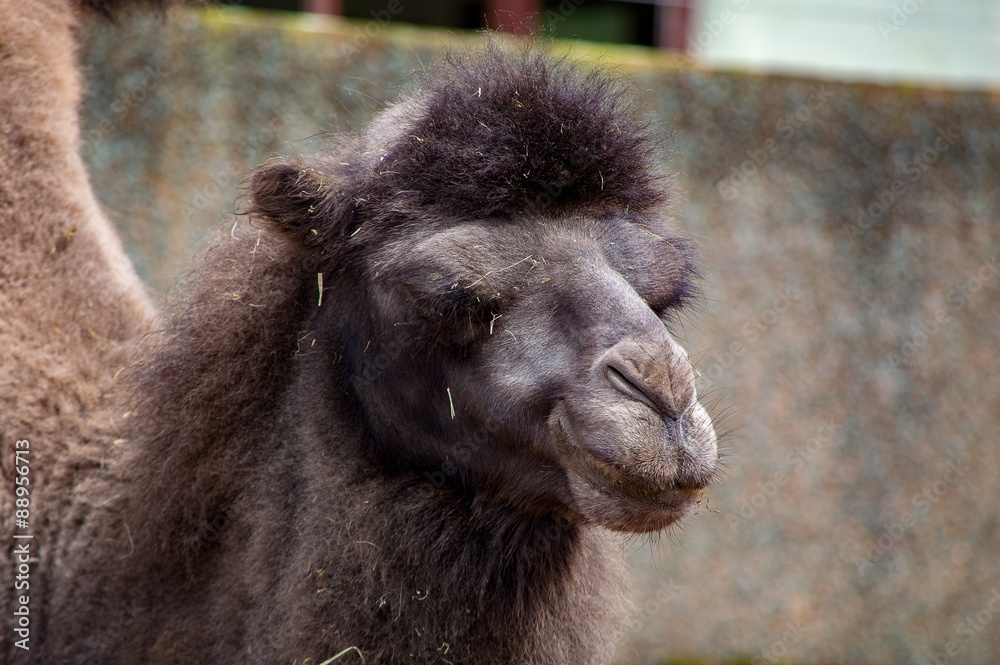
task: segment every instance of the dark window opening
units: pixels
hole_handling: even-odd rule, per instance
[[[347,18],[377,22],[382,25],[392,22],[460,29],[476,29],[490,26],[516,30],[520,16],[537,16],[536,28],[539,33],[555,39],[575,39],[599,42],[682,48],[687,36],[687,23],[694,0],[649,0],[632,2],[621,0],[441,0],[434,2],[415,0],[232,0],[229,4],[272,10],[306,10],[340,14]]]

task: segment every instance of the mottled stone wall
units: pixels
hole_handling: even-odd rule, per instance
[[[608,48],[604,60],[624,62],[652,110],[674,129],[677,149],[668,166],[681,174],[683,228],[703,246],[708,302],[684,331],[702,376],[702,391],[722,414],[728,475],[685,528],[632,547],[642,608],[633,638],[635,663],[684,658],[814,663],[994,663],[1000,656],[1000,272],[1000,95],[855,85],[678,69],[671,58]],[[316,134],[358,128],[408,73],[446,44],[471,38],[361,23],[316,22],[210,11],[172,16],[167,30],[151,21],[120,30],[90,27],[85,32],[89,93],[85,108],[85,146],[99,196],[117,220],[139,270],[157,290],[165,288],[191,254],[197,239],[230,215],[244,170],[276,154],[309,153],[322,144]]]

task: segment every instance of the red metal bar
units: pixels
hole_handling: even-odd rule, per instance
[[[341,15],[343,12],[343,4],[342,0],[301,0],[300,6],[302,11],[312,13],[322,14]]]
[[[541,0],[486,0],[486,10],[487,26],[492,29],[505,31],[520,34],[533,34],[537,29],[539,11],[541,7]]]
[[[680,51],[685,51],[687,47],[692,0],[673,0],[669,2],[662,2],[658,4],[656,13],[657,27],[657,46]]]

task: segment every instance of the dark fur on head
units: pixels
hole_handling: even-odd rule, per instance
[[[509,51],[494,42],[472,54],[453,54],[417,79],[417,93],[392,107],[348,154],[313,167],[283,164],[257,171],[251,185],[254,203],[251,212],[295,226],[304,241],[334,251],[363,219],[392,224],[417,218],[498,218],[535,214],[560,214],[569,210],[632,210],[636,215],[663,205],[669,194],[657,165],[663,144],[653,126],[634,108],[624,80],[597,68],[582,76],[566,61],[557,61],[533,50]]]
[[[656,181],[655,136],[630,106],[623,81],[597,69],[582,77],[566,65],[533,52],[513,58],[494,49],[476,58],[454,56],[429,80],[416,99],[415,110],[399,119],[403,126],[394,144],[372,147],[379,160],[371,164],[370,205],[407,206],[454,218],[524,215],[542,211],[550,215],[571,208],[633,209],[638,213],[661,204],[664,192]]]

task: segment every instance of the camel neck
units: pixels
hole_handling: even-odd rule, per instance
[[[73,316],[50,300],[47,308],[25,306],[15,291],[19,284],[58,292],[58,300],[92,303],[91,309],[104,307],[124,324],[117,335],[97,334],[114,338],[139,332],[153,316],[147,296],[124,252],[113,228],[101,211],[79,153],[80,133],[78,115],[82,87],[77,68],[76,38],[77,16],[69,0],[26,3],[20,0],[0,0],[0,143],[0,249],[5,257],[4,276],[16,310],[10,314],[30,325],[57,327],[61,333],[80,327],[85,332],[94,326]],[[93,272],[94,263],[111,271],[103,276],[96,295],[92,281],[81,276]]]
[[[56,221],[48,212],[58,208],[71,208],[71,201],[80,201],[81,192],[91,193],[85,170],[78,153],[79,135],[78,112],[82,88],[76,68],[75,17],[66,2],[25,3],[14,0],[0,0],[0,12],[4,17],[0,30],[0,145],[0,199],[8,210],[31,206],[35,223],[28,230],[38,234],[48,229],[38,227]],[[88,196],[75,206],[80,209],[93,198]]]

